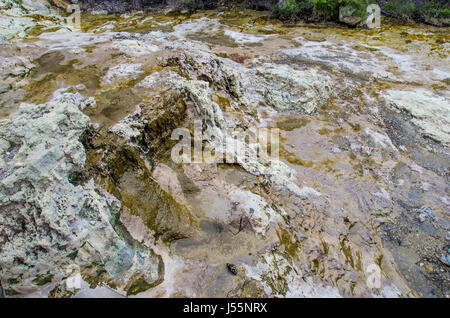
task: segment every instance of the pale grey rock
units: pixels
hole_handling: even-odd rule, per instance
[[[57,99],[42,105],[22,104],[16,118],[0,120],[0,276],[5,287],[20,293],[28,293],[39,287],[32,281],[44,275],[53,275],[55,281],[65,276],[67,267],[71,265],[90,266],[94,262],[104,267],[110,277],[120,285],[124,285],[137,273],[141,273],[147,282],[152,283],[160,279],[159,258],[149,249],[136,247],[121,238],[115,231],[115,222],[120,206],[120,202],[95,185],[92,180],[82,185],[74,185],[70,181],[75,174],[83,169],[86,158],[84,148],[79,139],[90,123],[89,118],[80,112],[78,108],[83,101],[80,94],[63,94]],[[79,254],[75,257],[69,256],[75,252]]]

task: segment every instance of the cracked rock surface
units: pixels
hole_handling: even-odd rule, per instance
[[[449,297],[449,173],[448,130],[449,94],[448,42],[443,41],[448,30],[422,26],[407,27],[387,24],[380,31],[344,29],[330,26],[319,28],[300,26],[288,27],[260,12],[216,12],[201,11],[182,15],[138,12],[119,15],[83,12],[81,30],[68,31],[55,20],[52,28],[42,28],[42,20],[36,19],[33,32],[4,33],[0,23],[0,48],[0,178],[0,282],[8,297],[374,297]],[[279,156],[251,156],[265,149],[250,137],[248,153],[238,154],[233,162],[178,162],[171,159],[172,151],[180,140],[171,137],[179,128],[202,133],[201,145],[219,156],[229,156],[230,131],[262,128],[279,130]],[[28,14],[18,8],[0,8],[0,17],[22,18]],[[379,270],[379,285],[369,285],[374,266]],[[44,18],[52,15],[36,4]]]

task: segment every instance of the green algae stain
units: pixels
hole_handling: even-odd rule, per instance
[[[278,294],[285,296],[288,291],[289,291],[289,287],[287,282],[283,275],[287,275],[288,273],[289,272],[281,274],[280,273],[272,274],[269,273],[261,275],[262,280],[266,282],[267,284],[271,289],[273,293]]]
[[[187,209],[176,202],[173,197],[159,187],[159,185],[154,181],[145,180],[138,177],[125,174],[125,178],[129,180],[122,179],[127,186],[127,190],[122,191],[122,203],[132,215],[139,216],[147,227],[155,232],[155,239],[161,238],[164,242],[172,242],[176,240],[188,237],[190,231],[194,228],[196,223],[193,217]],[[137,177],[137,182],[130,183],[129,177]]]
[[[33,283],[39,286],[42,286],[51,282],[54,276],[53,274],[47,273],[48,274],[41,275],[36,278],[32,281]]]
[[[36,25],[26,30],[25,33],[27,34],[28,38],[27,38],[23,41],[28,42],[38,39],[33,39],[37,37],[44,33],[48,33],[55,32],[61,29],[62,28],[58,26],[48,27],[50,26]]]
[[[350,265],[353,268],[359,271],[359,272],[363,272],[364,270],[362,262],[362,253],[359,251],[353,252],[351,247],[347,239],[343,237],[340,241],[341,250],[344,255],[346,259],[346,264]]]
[[[241,288],[241,293],[237,296],[240,298],[263,298],[267,297],[262,286],[259,286],[259,282],[253,279],[249,279],[251,280],[246,280]]]

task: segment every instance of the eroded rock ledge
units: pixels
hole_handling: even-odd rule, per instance
[[[0,204],[3,208],[0,217],[1,228],[0,245],[0,272],[2,283],[7,295],[12,295],[32,292],[40,286],[52,282],[56,291],[62,287],[54,285],[80,270],[84,280],[94,288],[102,275],[104,281],[116,288],[122,288],[133,294],[135,281],[141,280],[150,287],[163,278],[163,265],[160,258],[151,250],[135,242],[123,228],[118,220],[121,203],[90,180],[81,185],[72,184],[77,173],[84,169],[86,156],[84,148],[79,139],[89,126],[89,119],[78,108],[84,101],[80,95],[66,94],[57,99],[43,105],[22,104],[19,113],[14,119],[0,121],[0,151],[3,155],[0,160]]]

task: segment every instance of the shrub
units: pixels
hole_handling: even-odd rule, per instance
[[[450,3],[446,0],[394,0],[392,1],[383,1],[382,6],[388,13],[395,17],[405,21],[413,21],[429,22],[436,19],[448,19],[450,16]]]

